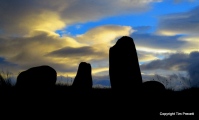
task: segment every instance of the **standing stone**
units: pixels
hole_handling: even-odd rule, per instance
[[[127,36],[124,36],[118,40],[114,46],[110,48],[109,53],[109,72],[111,87],[114,90],[131,90],[135,88],[140,88],[142,83],[142,78],[139,65],[137,54],[133,39],[132,38]]]
[[[26,88],[30,87],[33,88],[31,87],[40,88],[51,87],[55,85],[57,78],[57,73],[52,67],[45,65],[41,66],[33,67],[27,70],[20,73],[17,78],[16,86],[19,87],[28,87]]]
[[[92,81],[91,70],[91,66],[90,64],[85,62],[81,62],[79,65],[79,66],[76,76],[72,85],[73,88],[78,89],[85,90],[92,89],[92,85],[93,85]]]
[[[157,81],[147,81],[143,83],[142,86],[143,91],[149,93],[147,92],[159,93],[165,91],[165,86],[161,83]]]

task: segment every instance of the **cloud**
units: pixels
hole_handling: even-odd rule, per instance
[[[134,30],[129,26],[110,25],[106,25],[104,26],[100,26],[92,29],[85,33],[86,34],[81,35],[77,35],[76,39],[77,39],[78,42],[82,43],[86,43],[90,45],[103,44],[113,45],[110,43],[112,42],[118,38],[122,36],[129,36]]]
[[[60,59],[64,60],[62,59],[68,60],[68,63],[72,64],[76,63],[75,64],[77,67],[80,62],[89,62],[92,66],[93,70],[92,71],[93,74],[95,74],[104,70],[103,66],[104,67],[108,67],[107,66],[106,64],[100,66],[97,64],[101,64],[108,59],[105,57],[109,55],[107,55],[102,51],[95,51],[95,49],[93,47],[89,46],[84,46],[82,47],[75,48],[71,47],[67,47],[56,50],[46,55],[48,57]],[[98,71],[97,69],[98,67]]]
[[[188,60],[189,56],[187,54],[181,53],[175,53],[177,54],[173,54],[169,56],[169,57],[162,60],[155,60],[147,64],[145,64],[141,65],[141,69],[146,70],[160,69],[171,70],[186,70],[188,62]]]
[[[186,44],[186,42],[184,41],[179,40],[180,37],[182,37],[177,35],[175,36],[171,36],[157,35],[150,33],[135,33],[137,32],[133,33],[132,32],[131,36],[134,40],[137,50],[145,50],[142,48],[149,48],[149,50],[147,49],[148,52],[151,48],[152,51],[157,51],[157,52],[162,50],[163,51],[167,52],[172,51],[182,50]]]
[[[135,28],[134,26],[135,32],[144,33],[152,28],[152,26],[136,26]]]
[[[120,37],[126,35],[131,35],[135,42],[138,53],[139,61],[142,62],[156,60],[148,64],[142,65],[142,68],[146,70],[154,70],[158,68],[170,70],[187,70],[190,75],[196,76],[197,70],[194,66],[198,66],[196,62],[192,67],[188,62],[189,55],[185,54],[174,54],[172,58],[167,58],[162,60],[158,60],[159,54],[157,52],[163,53],[181,51],[191,51],[196,50],[199,36],[197,35],[198,27],[198,7],[197,7],[191,11],[182,13],[178,13],[161,17],[158,26],[158,34],[142,33],[150,29],[150,26],[132,28],[129,26],[117,26],[113,25],[101,26],[91,29],[85,33],[74,37],[68,36],[64,36],[61,38],[54,31],[65,28],[68,25],[79,23],[83,23],[98,20],[106,17],[123,14],[143,12],[149,10],[151,6],[150,4],[154,2],[161,2],[161,0],[114,0],[116,1],[108,0],[93,1],[89,0],[60,0],[55,2],[54,0],[48,0],[48,2],[39,0],[27,0],[23,1],[19,0],[0,0],[0,17],[1,15],[0,24],[0,57],[2,58],[1,67],[8,67],[12,72],[12,69],[20,70],[24,70],[30,67],[45,64],[47,64],[53,67],[58,71],[60,75],[68,75],[72,76],[76,75],[77,67],[78,69],[79,62],[84,61],[92,63],[93,73],[96,75],[104,75],[108,73],[108,53],[109,49],[116,41]],[[180,60],[176,57],[188,57]],[[179,34],[185,34],[188,36],[177,35]],[[132,34],[135,30],[139,31]]]
[[[39,0],[27,0],[23,1],[19,0],[0,0],[0,17],[1,15],[0,23],[0,27],[1,35],[12,35],[16,36],[29,34],[30,31],[38,30],[53,31],[61,29],[65,27],[70,24],[78,23],[82,23],[90,21],[98,20],[98,19],[110,16],[128,13],[134,13],[148,10],[150,7],[150,3],[161,1],[159,0],[115,0],[114,2],[111,0],[102,0],[98,1],[84,0],[85,1],[79,0],[60,0],[55,2],[54,0],[48,0],[48,2],[43,1]]]
[[[191,86],[199,86],[198,78],[199,70],[199,61],[198,63],[199,56],[199,52],[191,52],[190,54],[180,53],[173,54],[169,56],[169,57],[162,60],[155,60],[149,63],[145,64],[143,64],[140,66],[142,71],[147,70],[155,70],[161,69],[165,70],[180,71],[186,71],[188,74],[190,78]]]
[[[198,44],[199,34],[198,36],[199,26],[199,6],[198,6],[193,9],[187,12],[176,13],[172,14],[164,15],[159,18],[159,21],[157,31],[156,33],[160,35],[172,36],[181,35],[183,35],[182,36],[178,38],[181,42],[183,41],[187,43],[181,48],[183,52],[190,53],[193,51],[197,51],[199,46]],[[178,49],[178,46],[177,47]]]
[[[84,34],[80,35],[78,35],[74,38],[80,43],[85,43],[90,46],[89,49],[92,49],[93,53],[89,54],[93,57],[87,57],[89,56],[84,57],[87,58],[88,62],[90,62],[92,65],[94,75],[95,74],[100,74],[103,72],[104,74],[108,74],[108,70],[107,72],[108,66],[109,48],[115,44],[115,43],[120,37],[125,36],[130,36],[130,34],[134,31],[130,26],[126,26],[106,25],[105,26],[101,26],[94,28],[90,30]],[[88,61],[88,58],[92,58],[93,59],[89,59]]]
[[[59,38],[59,36],[57,35],[53,35],[49,33],[41,31],[40,31],[35,34],[31,36],[25,37],[14,37],[0,38],[0,50],[1,50],[0,54],[2,55],[10,58],[11,57],[17,56],[23,53],[29,53],[33,55],[35,54],[36,55],[42,57],[39,55],[44,55],[44,53],[47,53],[59,48],[62,47],[70,46],[77,47],[83,45],[77,42],[73,39],[68,37],[63,38]],[[23,62],[25,62],[24,60]]]
[[[183,2],[194,2],[196,0],[173,0],[175,4],[176,2],[177,4]]]
[[[103,52],[99,53],[94,50],[95,49],[89,46],[82,46],[84,47],[74,48],[70,47],[62,48],[58,50],[52,52],[47,55],[47,56],[50,55],[48,56],[63,57],[80,57],[84,56],[86,57],[95,55],[96,57],[98,53],[99,54],[104,54],[102,53]]]
[[[37,0],[33,1],[29,0],[24,1],[18,0],[13,1],[9,0],[1,0],[0,3],[1,7],[0,8],[0,17],[1,15],[0,23],[0,27],[2,30],[3,35],[22,35],[27,34],[31,31],[36,30],[43,30],[54,31],[54,30],[63,28],[65,26],[65,22],[61,20],[60,16],[54,10],[47,7],[49,4],[45,5],[44,3],[40,2]]]
[[[146,62],[154,60],[159,59],[156,54],[150,52],[140,51],[137,50],[137,51],[139,62]]]
[[[196,50],[197,47],[193,47],[197,45],[198,44],[194,44],[194,46],[187,40],[182,40],[182,38],[186,37],[183,35],[176,35],[170,36],[157,34],[149,32],[144,32],[141,30],[150,29],[150,27],[148,26],[140,26],[133,28],[134,32],[130,35],[133,39],[135,44],[136,48],[138,54],[139,62],[149,62],[153,60],[163,59],[169,55],[171,54],[185,52],[185,53],[189,53],[195,50]]]
[[[199,52],[192,52],[190,55],[189,63],[190,61],[190,63],[187,70],[192,81],[190,82],[192,82],[191,85],[195,87],[197,87],[195,86],[199,87],[199,78],[198,80],[199,76],[199,61],[198,63],[199,56]]]
[[[126,26],[107,25],[104,26],[101,26],[94,28],[90,30],[84,34],[80,35],[78,35],[74,38],[80,43],[84,43],[88,45],[93,51],[92,59],[89,60],[93,65],[94,68],[101,67],[108,67],[107,60],[108,62],[109,49],[112,45],[113,46],[118,39],[119,38],[123,36],[128,36],[132,33],[133,29],[131,27],[127,26]]]
[[[68,71],[75,71],[76,64],[75,64],[68,58],[64,59],[60,59],[55,57],[54,58],[50,57],[46,57],[45,55],[51,52],[60,48],[69,46],[72,47],[79,47],[83,45],[77,42],[72,38],[67,37],[61,38],[57,35],[52,34],[45,32],[41,31],[36,33],[31,36],[25,37],[14,37],[0,38],[0,56],[10,63],[18,65],[17,66],[18,70],[17,74],[19,71],[27,69],[34,66],[43,65],[45,64],[54,67],[58,72],[63,71],[67,72]],[[12,71],[11,67],[9,71]]]
[[[177,13],[161,16],[159,19],[159,21],[157,33],[167,35],[185,34],[192,35],[197,35],[197,31],[199,30],[199,6],[196,7],[190,11],[187,12]]]
[[[30,32],[30,34],[25,36],[11,37],[0,37],[0,57],[6,61],[7,63],[11,63],[16,66],[17,71],[14,72],[17,74],[21,71],[29,68],[35,66],[44,65],[49,65],[53,67],[58,73],[58,75],[68,76],[75,76],[78,68],[79,63],[83,61],[91,63],[93,70],[93,74],[96,74],[104,72],[104,74],[108,74],[107,70],[108,66],[108,50],[112,43],[111,42],[124,35],[129,35],[130,31],[132,30],[131,27],[125,26],[99,26],[101,27],[92,29],[86,33],[81,35],[83,40],[84,37],[88,39],[94,37],[95,35],[96,39],[92,39],[92,44],[89,44],[88,41],[84,41],[79,38],[79,36],[72,37],[68,36],[64,36],[60,38],[59,35],[48,31],[39,30]],[[103,38],[104,42],[102,44],[99,39],[105,34],[112,36]],[[9,70],[12,71],[12,67],[9,67]],[[116,31],[112,30],[114,29],[119,29]],[[101,31],[105,31],[105,33]]]
[[[115,0],[114,2],[111,0],[103,0],[92,2],[94,1],[86,0],[82,1],[80,0],[76,0],[68,4],[68,7],[63,10],[61,16],[69,21],[69,22],[72,21],[71,23],[75,21],[76,22],[80,22],[96,20],[105,17],[110,16],[123,14],[128,13],[134,13],[148,10],[150,7],[149,3],[157,2],[160,0]]]
[[[163,59],[164,58],[171,54],[180,52],[184,52],[188,50],[186,48],[192,49],[191,48],[189,43],[190,42],[181,40],[181,35],[169,36],[153,34],[154,33],[144,33],[138,31],[134,32],[130,35],[133,39],[135,44],[138,55],[139,62],[149,62],[153,60]],[[132,28],[135,29],[136,31],[136,28]]]
[[[106,72],[108,73],[109,68],[107,67],[101,67],[99,68],[93,68],[92,71],[93,74],[97,73]],[[99,75],[99,74],[98,73],[98,75]]]
[[[150,6],[149,4],[157,0],[145,0],[141,1],[133,0],[117,0],[113,2],[110,0],[95,1],[95,2],[88,0],[80,1],[82,0],[61,0],[57,1],[49,0],[47,2],[39,0],[28,0],[24,1],[18,0],[13,1],[11,0],[0,0],[0,17],[1,15],[0,24],[0,57],[5,58],[7,62],[18,65],[18,71],[22,71],[31,67],[46,64],[50,65],[57,70],[59,74],[75,76],[78,65],[81,61],[92,62],[94,69],[100,67],[99,69],[107,68],[107,63],[108,57],[108,49],[114,43],[110,43],[122,35],[129,35],[132,28],[127,26],[117,26],[111,25],[96,27],[81,35],[73,37],[69,36],[64,36],[61,38],[55,32],[56,30],[63,29],[68,25],[78,23],[87,22],[110,16],[133,12],[134,13],[147,10]],[[76,56],[84,55],[75,60],[74,55],[70,54],[71,50]],[[102,70],[93,70],[99,72],[103,72]],[[106,63],[106,64],[100,65],[100,63]]]

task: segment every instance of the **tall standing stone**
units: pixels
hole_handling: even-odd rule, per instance
[[[142,82],[142,78],[139,65],[137,54],[134,42],[132,38],[127,36],[123,36],[118,40],[114,46],[109,49],[109,72],[111,87],[114,90],[131,90],[135,88],[141,87]]]
[[[92,89],[92,84],[93,86],[91,71],[91,66],[90,64],[85,62],[81,62],[79,65],[78,70],[73,83],[72,86],[72,87],[76,89],[80,89],[85,90]]]

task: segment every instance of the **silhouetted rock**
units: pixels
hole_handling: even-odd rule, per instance
[[[76,89],[80,89],[85,90],[92,89],[93,82],[92,81],[91,70],[91,66],[90,64],[85,62],[81,62],[79,65],[78,70],[76,76],[72,85],[72,87]]]
[[[142,78],[139,65],[137,54],[133,39],[132,38],[127,36],[124,36],[118,40],[114,46],[110,48],[109,53],[109,69],[110,81],[112,89],[129,90],[141,87],[142,82]]]
[[[36,88],[40,87],[38,88],[47,87],[51,87],[55,85],[57,78],[57,73],[52,67],[44,65],[45,66],[41,66],[33,67],[27,70],[20,73],[17,78],[16,86],[19,87],[32,87],[30,88],[34,87]]]
[[[142,85],[142,87],[143,91],[149,93],[149,92],[154,94],[157,93],[165,91],[165,86],[161,83],[157,81],[146,81],[148,82],[144,82]]]

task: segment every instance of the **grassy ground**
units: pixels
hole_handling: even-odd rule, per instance
[[[199,88],[193,88],[187,89],[180,91],[167,90],[163,91],[144,91],[136,89],[129,91],[121,91],[123,90],[114,91],[110,88],[94,88],[90,90],[74,90],[71,86],[58,84],[51,88],[40,88],[36,87],[32,88],[27,87],[25,88],[18,88],[10,83],[9,79],[5,79],[4,77],[0,76],[0,101],[1,105],[11,106],[18,106],[14,108],[24,108],[24,110],[30,108],[39,110],[39,108],[46,110],[51,110],[51,111],[64,109],[65,112],[71,113],[72,109],[79,113],[86,112],[103,116],[105,115],[119,117],[135,118],[135,116],[142,117],[151,117],[155,116],[162,117],[164,116],[160,116],[160,112],[194,112],[195,116],[199,115],[198,103]],[[174,117],[179,117],[178,115]],[[189,115],[185,117],[190,117]]]

